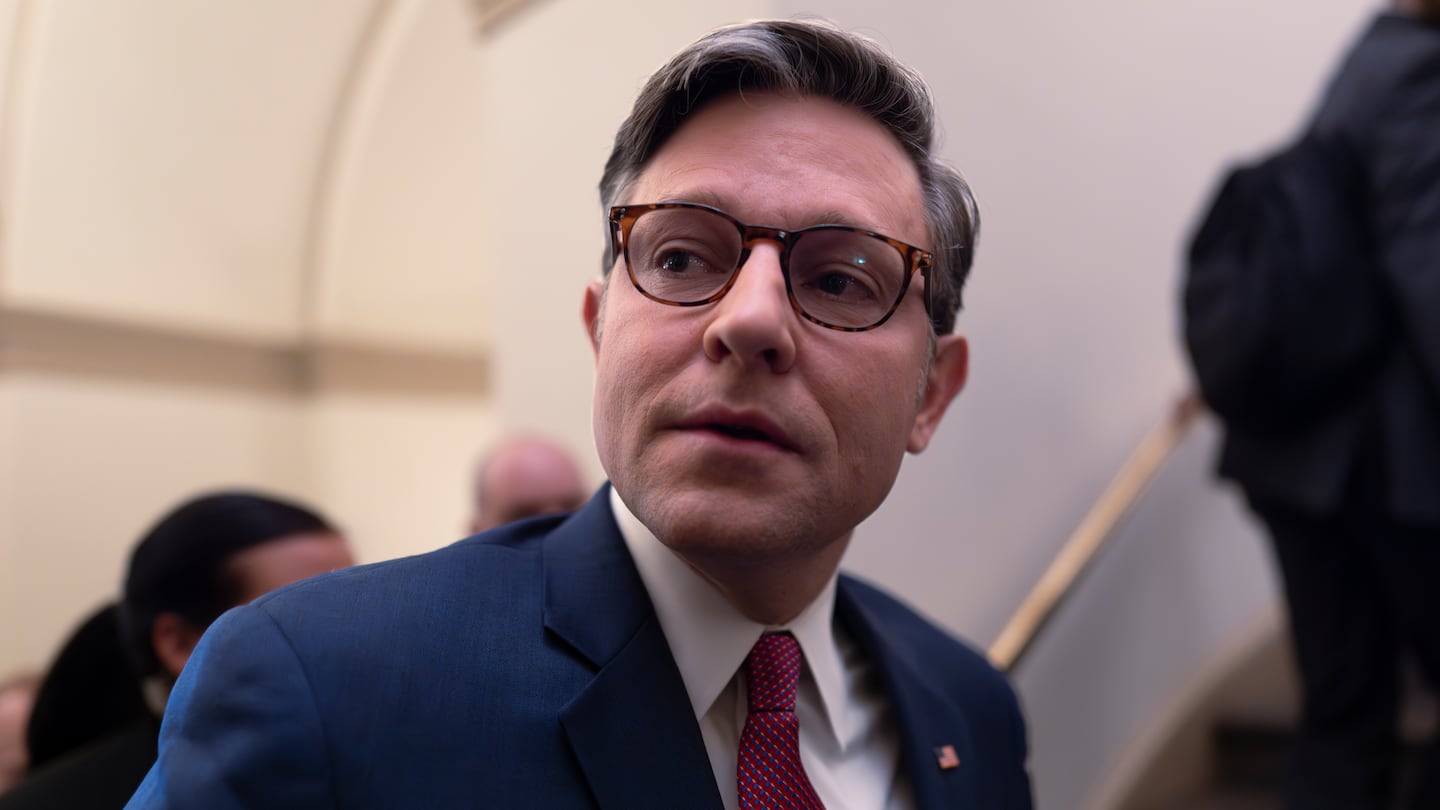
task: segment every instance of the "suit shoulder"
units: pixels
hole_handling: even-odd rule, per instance
[[[490,584],[518,581],[526,571],[538,570],[540,550],[545,539],[564,517],[546,517],[505,526],[472,536],[431,551],[330,572],[286,586],[259,598],[252,604],[273,615],[285,614],[295,609],[313,610],[320,605],[351,602],[357,600],[382,602],[391,597],[401,600],[418,593],[445,594],[459,590],[479,594],[491,592]]]

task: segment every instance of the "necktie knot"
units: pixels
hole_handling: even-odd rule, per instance
[[[802,655],[798,642],[790,633],[766,633],[756,642],[745,662],[745,673],[749,712],[794,712]]]

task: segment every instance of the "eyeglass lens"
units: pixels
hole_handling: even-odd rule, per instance
[[[822,322],[839,327],[864,328],[882,320],[894,307],[906,285],[907,269],[905,256],[890,243],[844,228],[818,228],[794,233],[788,258],[789,290],[803,312]],[[716,212],[701,209],[679,208],[649,210],[635,220],[626,243],[626,258],[636,282],[644,292],[668,302],[685,304],[705,301],[721,290],[738,268],[744,249],[741,234],[735,222]]]

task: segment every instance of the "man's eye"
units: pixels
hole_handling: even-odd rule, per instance
[[[695,254],[681,250],[670,250],[660,255],[656,263],[659,269],[668,273],[677,274],[684,274],[697,271],[703,271],[705,267],[705,262]]]
[[[833,273],[816,280],[815,287],[819,292],[837,297],[841,297],[855,285],[854,279],[841,274]]]
[[[861,278],[850,272],[832,271],[817,274],[804,284],[818,293],[837,300],[847,299],[854,301],[875,297],[875,290]]]

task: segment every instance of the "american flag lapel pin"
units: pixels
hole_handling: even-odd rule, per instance
[[[941,770],[951,770],[959,767],[960,761],[955,749],[952,745],[943,745],[933,749],[938,765]]]

